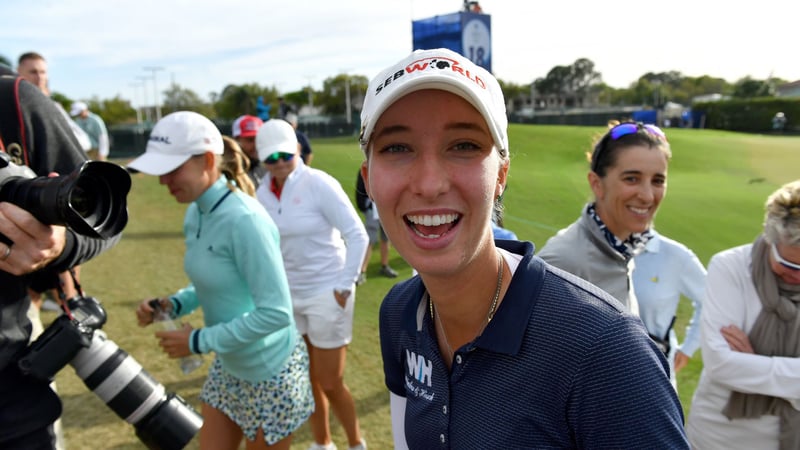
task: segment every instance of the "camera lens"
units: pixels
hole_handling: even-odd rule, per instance
[[[98,330],[94,334],[90,347],[80,351],[70,363],[84,383],[92,391],[121,418],[133,425],[140,440],[152,449],[183,449],[202,426],[202,417],[180,397],[172,393],[167,393],[165,387],[144,370],[140,364],[112,341],[108,340],[103,332]]]
[[[4,169],[0,163],[0,201],[7,201],[15,204],[28,211],[43,223],[50,225],[65,225],[77,233],[98,238],[109,238],[119,233],[127,223],[126,197],[131,187],[130,175],[121,167],[112,163],[101,161],[87,161],[77,170],[69,174],[55,177],[37,177],[24,166],[18,166],[9,163]]]
[[[92,211],[94,211],[96,207],[91,196],[88,196],[82,186],[78,186],[71,192],[70,204],[77,213],[84,218],[90,215]]]

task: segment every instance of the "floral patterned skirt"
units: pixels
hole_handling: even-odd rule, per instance
[[[309,357],[303,338],[298,338],[294,351],[281,371],[270,379],[265,381],[254,383],[237,378],[224,370],[219,359],[215,358],[200,395],[200,400],[225,414],[239,426],[248,440],[255,440],[259,428],[263,429],[266,442],[269,446],[288,436],[306,421],[315,408],[309,377]]]

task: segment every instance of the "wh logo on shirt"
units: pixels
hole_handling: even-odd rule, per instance
[[[421,383],[426,384],[430,387],[432,386],[431,375],[432,377],[432,362],[417,354],[406,349],[407,367],[410,375]]]

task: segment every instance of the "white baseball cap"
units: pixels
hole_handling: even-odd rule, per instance
[[[408,94],[419,90],[430,89],[442,90],[458,95],[474,106],[483,116],[498,148],[502,150],[508,150],[508,138],[507,133],[508,121],[503,93],[495,77],[489,72],[473,63],[467,58],[448,49],[441,48],[429,50],[416,50],[404,59],[384,70],[370,82],[361,115],[361,131],[359,140],[362,150],[366,151],[372,133],[376,124],[383,112],[399,99]]]
[[[88,105],[85,103],[80,101],[76,101],[71,105],[70,114],[73,117],[77,116],[83,112],[83,111],[88,109]]]
[[[291,124],[281,119],[270,119],[263,124],[258,130],[255,142],[258,155],[260,161],[264,161],[268,156],[276,152],[282,152],[295,154],[298,150],[298,143],[296,133]]]
[[[209,152],[216,154],[223,154],[223,143],[221,134],[216,126],[207,118],[197,113],[188,111],[180,111],[169,114],[158,121],[151,132],[146,148],[145,153],[128,164],[128,168],[148,174],[160,176],[168,173],[176,169],[193,156]]]

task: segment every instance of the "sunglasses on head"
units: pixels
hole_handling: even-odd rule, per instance
[[[601,154],[608,145],[608,140],[615,141],[627,135],[635,134],[642,130],[667,142],[666,134],[657,126],[649,124],[626,122],[617,125],[610,129],[607,134],[595,147],[591,161],[591,170],[597,172]]]
[[[274,164],[281,160],[286,162],[290,161],[294,158],[295,154],[286,152],[274,152],[265,158],[264,162],[267,164]]]
[[[789,269],[797,271],[800,270],[800,264],[797,264],[784,259],[778,252],[776,245],[774,243],[770,245],[773,258],[782,266]]]
[[[622,123],[612,128],[609,132],[610,140],[617,140],[623,136],[637,133],[641,130],[645,130],[650,134],[666,140],[667,139],[665,134],[659,127],[650,124],[634,123]]]

